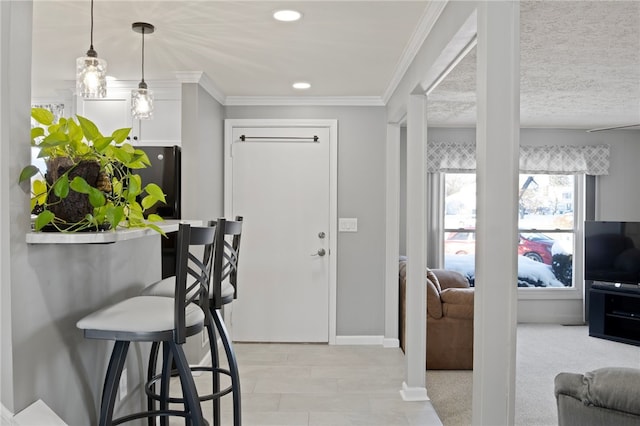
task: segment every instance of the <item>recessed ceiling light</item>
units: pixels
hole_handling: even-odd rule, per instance
[[[296,21],[300,19],[302,15],[300,12],[293,10],[280,10],[273,13],[274,20],[275,19],[279,21],[288,22]]]
[[[310,83],[306,82],[296,82],[292,85],[294,89],[305,90],[310,88],[311,87]]]

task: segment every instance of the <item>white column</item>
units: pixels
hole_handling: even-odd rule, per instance
[[[514,425],[516,340],[517,280],[517,231],[519,131],[519,3],[514,1],[487,1],[478,4],[477,85],[477,220],[474,345],[473,397],[472,425]]]
[[[11,369],[12,364],[11,349],[11,319],[10,258],[10,226],[9,167],[9,145],[3,141],[9,141],[9,129],[10,121],[8,92],[9,84],[9,66],[10,61],[9,50],[10,24],[9,15],[11,3],[5,2],[0,2],[0,343],[0,419],[3,423],[10,414],[5,414],[6,406],[13,410],[13,397],[12,393],[13,377]]]
[[[402,397],[406,400],[428,400],[425,383],[426,337],[426,173],[426,140],[427,136],[426,117],[426,97],[423,93],[409,96],[407,112],[407,200],[406,204],[407,216],[407,234],[406,239],[407,249],[406,326],[406,343],[405,347],[406,365],[406,380],[403,384]]]
[[[385,255],[386,259],[385,278],[385,332],[384,347],[399,347],[398,328],[399,324],[398,315],[399,298],[398,277],[399,237],[400,172],[400,126],[396,124],[387,124],[386,164],[386,222]]]
[[[22,407],[15,392],[15,384],[21,377],[14,377],[14,368],[13,349],[14,337],[18,340],[25,337],[15,330],[17,326],[12,319],[12,308],[20,309],[20,305],[15,303],[16,295],[21,287],[20,276],[21,265],[25,264],[26,249],[25,234],[30,228],[29,209],[29,184],[18,185],[17,181],[21,168],[30,161],[29,134],[30,114],[32,5],[30,0],[22,1],[0,1],[0,264],[0,391],[1,401],[0,410],[19,411]]]

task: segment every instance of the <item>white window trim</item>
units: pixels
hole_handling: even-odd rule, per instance
[[[532,288],[518,287],[518,300],[580,300],[584,298],[583,259],[583,243],[585,211],[585,174],[575,174],[574,179],[574,227],[573,286],[564,288]],[[428,173],[428,188],[431,192],[431,205],[437,207],[430,211],[428,219],[429,229],[437,231],[437,239],[430,239],[427,241],[435,241],[435,245],[429,245],[427,265],[436,265],[441,269],[444,265],[444,185],[444,180],[441,173]]]
[[[551,299],[556,300],[584,299],[584,292],[583,265],[583,245],[585,209],[585,174],[576,174],[574,178],[574,222],[573,273],[573,286],[566,288],[518,288],[518,300],[547,300]]]

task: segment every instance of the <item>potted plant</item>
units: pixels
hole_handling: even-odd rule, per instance
[[[40,125],[31,129],[31,145],[40,149],[38,157],[45,160],[47,170],[44,174],[34,165],[26,166],[20,173],[20,182],[30,179],[39,174],[41,178],[32,180],[31,211],[36,214],[34,229],[67,232],[94,231],[127,227],[148,227],[160,233],[165,234],[154,222],[163,221],[160,216],[151,213],[145,220],[143,212],[158,202],[165,203],[165,195],[158,185],[151,183],[144,186],[139,175],[134,170],[150,166],[150,161],[144,151],[135,148],[125,141],[131,128],[116,129],[110,136],[104,136],[92,121],[77,114],[77,122],[72,118],[61,118],[55,123],[52,112],[41,108],[32,108],[31,116]]]

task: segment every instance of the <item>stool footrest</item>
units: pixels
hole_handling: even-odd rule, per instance
[[[154,375],[151,380],[146,383],[145,390],[147,397],[160,402],[163,398],[153,390],[154,384],[162,379],[162,374]],[[230,370],[218,367],[202,366],[190,366],[191,371],[204,371],[214,373],[219,373],[231,377]],[[215,393],[211,393],[206,395],[199,395],[199,401],[206,401],[220,398],[232,392],[233,388],[231,384],[230,386]],[[169,403],[184,403],[184,399],[177,397],[170,397],[165,400]],[[171,371],[171,377],[176,377],[179,373],[175,369]],[[138,418],[151,417],[150,416],[143,416],[132,418],[126,421],[132,420]]]
[[[111,424],[115,426],[121,424],[129,422],[135,420],[144,418],[163,417],[183,417],[185,418],[190,417],[190,413],[184,411],[174,410],[155,410],[151,411],[147,411],[143,412],[135,413],[125,416],[118,418],[112,420]],[[207,421],[203,419],[205,425],[209,425]]]

